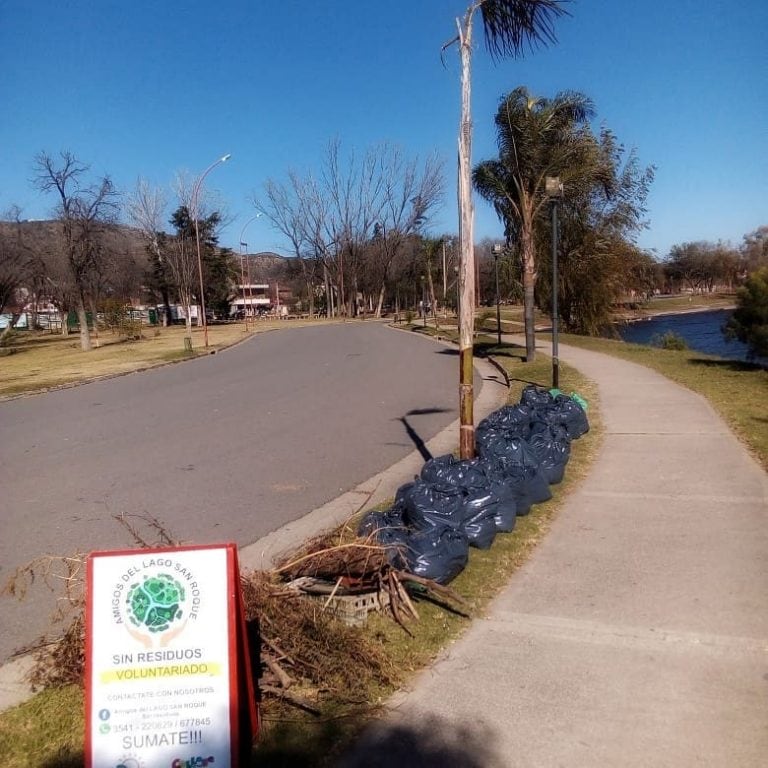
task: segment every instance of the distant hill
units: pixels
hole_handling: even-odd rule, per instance
[[[20,234],[23,245],[37,254],[42,255],[55,252],[58,247],[58,241],[61,235],[61,224],[55,220],[23,220],[18,223],[14,222],[0,221],[0,237],[14,239]],[[134,228],[119,224],[110,227],[105,234],[106,243],[109,248],[119,253],[127,253],[136,258],[143,258],[146,254],[145,242],[140,232]]]
[[[24,220],[19,222],[0,221],[0,239],[14,240],[20,234],[23,246],[34,254],[44,257],[49,254],[55,254],[59,247],[59,239],[61,235],[61,224],[55,220]],[[133,227],[118,224],[110,227],[104,235],[108,249],[119,255],[127,255],[140,269],[144,269],[148,258],[146,242],[141,232]],[[251,280],[261,282],[271,282],[282,279],[287,258],[274,252],[264,251],[245,255],[246,265],[250,265]],[[236,260],[241,256],[233,251]]]
[[[287,259],[274,252],[266,251],[253,254],[245,254],[246,266],[250,265],[251,280],[259,282],[269,282],[281,276]]]

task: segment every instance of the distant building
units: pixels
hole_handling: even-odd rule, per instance
[[[237,294],[230,304],[230,315],[251,317],[263,314],[269,312],[272,308],[272,304],[270,288],[269,284],[263,283],[245,283],[236,285]]]

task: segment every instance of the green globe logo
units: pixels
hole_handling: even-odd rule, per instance
[[[136,627],[143,628],[154,634],[167,631],[173,623],[181,619],[183,615],[181,605],[185,599],[185,592],[183,586],[168,574],[160,573],[153,576],[145,576],[142,582],[133,584],[128,591],[126,598],[126,610],[129,621]]]

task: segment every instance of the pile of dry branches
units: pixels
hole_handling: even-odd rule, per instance
[[[420,618],[411,591],[418,590],[419,594],[459,612],[464,601],[451,589],[391,567],[387,550],[370,539],[358,539],[346,528],[314,540],[272,572],[256,571],[241,573],[241,582],[255,668],[260,692],[317,714],[326,695],[357,705],[364,703],[372,685],[395,683],[399,674],[375,639],[358,627],[350,626],[336,620],[327,607],[335,596],[377,593],[395,621],[410,634],[405,622]],[[54,640],[44,638],[24,651],[34,650],[36,663],[29,679],[35,689],[83,682],[85,662],[84,593],[84,557],[43,557],[17,570],[3,591],[21,600],[31,585],[41,582],[62,596],[50,627],[60,635]],[[129,532],[139,548],[177,544],[156,520],[142,518],[158,540],[151,544],[135,525],[122,517],[117,519]]]
[[[274,574],[252,570],[241,575],[246,621],[258,631],[259,689],[264,695],[276,697],[310,712],[318,713],[324,699],[329,695],[355,705],[365,703],[367,690],[376,682],[388,684],[396,681],[398,674],[379,644],[358,627],[348,626],[336,620],[317,603],[304,598],[294,590],[289,588]]]
[[[311,594],[328,594],[326,606],[335,595],[351,595],[375,591],[380,597],[380,604],[388,607],[393,619],[410,635],[406,622],[412,619],[419,620],[419,615],[411,595],[411,590],[427,596],[433,601],[445,604],[452,610],[461,613],[461,607],[467,603],[454,591],[435,582],[392,567],[387,547],[376,544],[372,537],[345,541],[346,530],[342,528],[340,533],[335,533],[315,539],[277,569],[277,573],[297,585],[298,589]]]

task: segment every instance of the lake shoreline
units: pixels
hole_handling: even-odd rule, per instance
[[[736,309],[736,304],[714,306],[710,305],[698,305],[695,307],[672,310],[642,310],[648,314],[616,317],[613,323],[628,323],[641,322],[671,316],[683,315],[714,311],[732,311]]]

